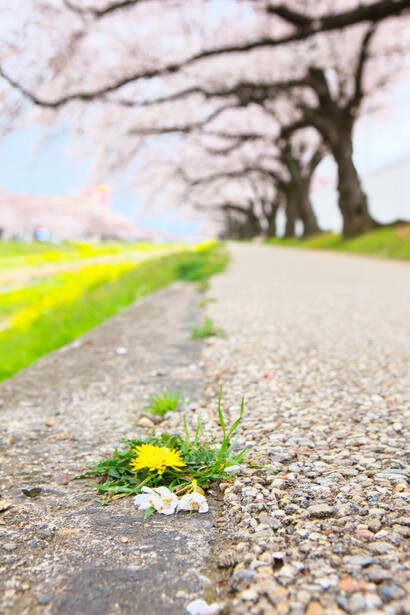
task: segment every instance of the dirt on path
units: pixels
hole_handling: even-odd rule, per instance
[[[88,464],[111,452],[121,437],[130,437],[149,432],[137,426],[148,395],[172,387],[178,387],[193,399],[198,395],[203,380],[199,360],[200,345],[189,339],[189,328],[198,318],[198,297],[194,286],[176,284],[154,294],[100,326],[79,340],[46,357],[0,386],[1,461],[0,496],[2,502],[0,516],[0,613],[20,614],[98,615],[120,613],[181,613],[192,598],[200,595],[208,582],[202,572],[208,561],[213,513],[197,515],[156,516],[146,521],[130,499],[120,500],[107,507],[98,505],[95,491],[83,481],[71,481]]]

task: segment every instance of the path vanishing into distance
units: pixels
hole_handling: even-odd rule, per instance
[[[137,613],[178,614],[196,597],[220,604],[220,613],[327,615],[347,613],[398,614],[410,612],[409,536],[410,524],[408,475],[410,386],[410,268],[408,264],[353,256],[233,243],[229,268],[211,280],[205,312],[228,333],[224,338],[209,338],[202,345],[189,339],[190,325],[203,319],[195,287],[177,283],[146,298],[77,341],[47,357],[0,386],[1,457],[0,502],[0,557],[1,613],[105,615]],[[210,513],[202,515],[155,516],[145,521],[130,499],[121,499],[101,508],[86,481],[70,481],[86,464],[112,452],[120,437],[148,433],[152,426],[140,412],[149,394],[171,386],[181,388],[193,400],[182,409],[191,427],[199,413],[208,429],[216,432],[216,398],[222,386],[224,405],[231,421],[236,418],[242,394],[246,396],[246,408],[238,445],[248,446],[253,468],[244,467],[234,481],[212,491]],[[182,417],[179,411],[158,426],[161,431],[181,432]]]

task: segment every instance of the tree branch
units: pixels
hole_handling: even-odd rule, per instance
[[[231,133],[218,130],[208,130],[204,131],[204,135],[209,136],[214,136],[218,137],[237,141],[242,143],[248,141],[261,140],[265,140],[270,138],[266,134],[256,133],[251,132],[237,133],[233,134]]]
[[[140,101],[136,101],[124,99],[107,99],[108,101],[122,106],[138,108],[171,102],[183,99],[192,95],[198,94],[202,95],[205,99],[235,97],[238,101],[240,106],[245,107],[250,104],[254,103],[262,105],[264,110],[276,118],[273,113],[264,106],[263,103],[274,98],[276,94],[280,91],[301,87],[315,87],[310,75],[303,78],[267,83],[257,83],[249,81],[242,81],[233,86],[219,89],[211,90],[201,86],[194,86],[169,95],[161,96]]]
[[[352,97],[346,106],[353,111],[356,111],[360,105],[364,94],[363,89],[363,81],[365,65],[368,58],[369,47],[372,39],[376,31],[376,25],[372,24],[366,32],[361,43],[359,56],[355,76],[355,89]]]
[[[266,9],[267,12],[281,17],[290,23],[301,28],[301,32],[305,34],[305,38],[316,32],[323,32],[338,29],[342,29],[351,25],[368,21],[375,23],[393,15],[398,15],[410,8],[410,3],[406,0],[380,0],[369,4],[361,4],[355,8],[337,13],[330,14],[320,17],[308,17],[304,14],[293,10],[281,4],[269,5]]]
[[[283,19],[289,23],[300,28],[306,28],[310,27],[312,22],[312,18],[307,16],[304,14],[295,11],[288,7],[284,5],[269,5],[266,9],[267,14],[273,14]]]
[[[97,99],[104,99],[107,94],[116,91],[122,87],[136,81],[135,75],[129,76],[110,84],[91,90],[86,90],[77,92],[52,99],[47,99],[35,94],[10,76],[0,64],[0,75],[8,84],[19,92],[24,97],[36,105],[47,108],[58,108],[70,102],[77,101],[91,101]],[[139,73],[137,79],[145,79],[153,77],[157,75],[159,71],[153,70],[149,70]],[[162,74],[170,74],[178,70],[178,65],[169,65],[162,70],[166,71]]]
[[[312,126],[312,123],[306,118],[302,118],[302,119],[286,126],[282,127],[280,134],[279,140],[286,142],[291,136],[291,135],[300,130]]]
[[[307,169],[306,178],[310,181],[317,167],[323,159],[326,152],[325,148],[323,143],[320,143],[316,150],[313,153],[310,159],[307,164]]]
[[[84,15],[88,14],[98,19],[116,11],[129,8],[136,5],[144,2],[148,2],[148,0],[120,0],[111,3],[100,9],[91,7],[85,7],[79,6],[75,3],[70,0],[63,0],[64,6],[68,9],[78,14],[82,14]]]
[[[181,173],[184,180],[191,188],[223,179],[234,179],[241,178],[247,175],[253,174],[254,175],[260,175],[264,177],[268,177],[278,182],[282,181],[278,174],[275,171],[261,167],[251,165],[232,171],[221,171],[213,173],[203,177],[195,178],[190,178],[183,172]]]
[[[128,134],[132,134],[144,136],[177,133],[188,134],[196,130],[204,127],[228,109],[238,108],[236,104],[229,103],[211,112],[205,119],[195,122],[179,125],[142,128],[134,128],[130,130]]]
[[[364,21],[377,21],[402,11],[409,7],[404,0],[379,0],[368,5],[364,5],[348,10],[333,14],[328,14],[321,17],[308,16],[304,13],[296,11],[282,4],[276,4],[268,5],[265,10],[268,14],[277,16],[299,29],[301,34],[308,36],[318,31],[343,28]],[[92,15],[96,18],[100,18],[112,13],[140,4],[149,2],[149,0],[114,0],[102,8],[84,7],[80,6],[71,0],[63,0],[64,5],[73,12]]]
[[[230,203],[225,203],[221,205],[220,204],[219,208],[225,211],[234,211],[238,213],[242,213],[246,215],[249,215],[250,211],[250,209],[245,207],[241,207],[241,206]]]
[[[138,71],[130,74],[112,83],[93,90],[79,91],[50,100],[45,99],[30,91],[0,68],[0,74],[9,84],[36,105],[52,108],[56,108],[74,100],[89,101],[103,97],[107,94],[115,91],[128,84],[144,79],[172,74],[201,60],[220,56],[224,54],[243,53],[256,49],[277,47],[291,42],[304,40],[316,33],[340,29],[359,23],[370,21],[374,23],[391,16],[399,15],[410,9],[410,0],[380,0],[367,5],[361,5],[355,9],[345,11],[320,17],[306,17],[294,11],[293,20],[300,20],[301,16],[306,25],[300,26],[293,33],[275,38],[271,36],[264,37],[239,44],[229,45],[201,51],[186,58],[180,62],[171,63],[155,69]],[[283,5],[273,5],[267,9],[270,14],[280,14],[276,11],[283,12]],[[112,5],[118,7],[126,5],[120,0]],[[71,8],[76,6],[69,0],[64,0]],[[289,23],[293,12],[287,9]]]

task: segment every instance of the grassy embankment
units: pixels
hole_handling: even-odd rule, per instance
[[[10,259],[14,260],[13,271],[18,272],[16,258],[21,266],[40,264],[73,259],[73,270],[35,278],[18,288],[4,289],[0,294],[0,380],[8,378],[43,355],[71,341],[109,317],[119,312],[140,298],[178,279],[204,283],[212,274],[222,270],[227,262],[227,253],[221,245],[209,244],[179,251],[158,256],[153,253],[153,257],[140,263],[130,262],[127,256],[130,246],[88,246],[81,244],[63,246],[61,250],[44,246],[15,244],[4,244],[0,244],[0,271],[10,268]],[[114,262],[87,264],[87,258],[109,254],[115,255]],[[123,262],[117,262],[122,249],[124,256]],[[78,267],[78,259],[84,258],[84,266]],[[149,250],[149,246],[142,246],[142,250]]]
[[[345,240],[339,235],[331,233],[324,233],[310,238],[302,239],[289,239],[273,238],[266,241],[270,245],[285,246],[336,251],[341,252],[348,252],[352,253],[401,260],[410,260],[410,224],[404,224],[393,227],[386,227],[352,239]]]

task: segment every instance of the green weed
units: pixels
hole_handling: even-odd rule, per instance
[[[203,299],[198,303],[198,307],[203,308],[204,308],[211,303],[217,302],[216,301],[216,299],[212,297],[207,297]]]
[[[184,420],[184,434],[153,434],[144,439],[122,440],[123,448],[114,450],[113,454],[107,459],[101,460],[78,478],[98,478],[99,482],[91,484],[104,498],[105,503],[114,497],[121,497],[138,494],[144,486],[152,487],[165,486],[174,491],[187,487],[194,481],[203,489],[207,489],[211,484],[232,479],[232,475],[227,471],[231,466],[243,464],[246,453],[246,448],[236,452],[235,443],[232,439],[242,420],[244,409],[244,399],[242,399],[238,417],[229,428],[226,424],[221,405],[221,396],[218,398],[218,419],[222,437],[219,443],[214,440],[205,439],[202,424],[199,417],[194,437],[190,436],[186,420]],[[167,468],[163,473],[146,469],[136,471],[132,469],[132,462],[136,457],[136,447],[143,444],[150,444],[158,447],[170,449],[179,453],[184,463],[184,467],[180,469]]]
[[[211,252],[209,252],[205,260],[198,251],[189,261],[181,264],[178,269],[178,278],[181,279],[192,282],[198,282],[200,287],[205,287],[207,282],[211,276],[221,272],[224,270],[228,262],[228,252],[223,244],[214,244]]]
[[[151,395],[149,399],[149,405],[145,409],[146,411],[160,416],[164,416],[168,412],[177,410],[179,406],[181,401],[181,397],[179,392],[174,390],[164,391],[157,395]]]
[[[225,337],[226,334],[224,330],[216,326],[213,320],[208,316],[206,316],[202,325],[195,325],[191,327],[191,339],[203,339],[214,336],[219,337]]]

